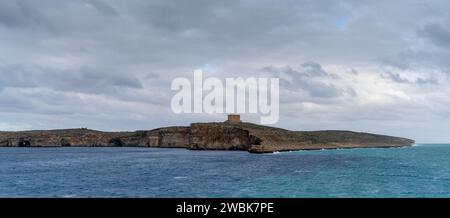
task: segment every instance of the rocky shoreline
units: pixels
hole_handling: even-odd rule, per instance
[[[264,153],[301,150],[307,150],[351,148],[386,147],[395,147],[410,146],[414,144],[414,140],[404,138],[347,131],[293,131],[248,123],[236,123],[224,122],[222,123],[194,123],[189,126],[170,127],[130,132],[105,132],[87,129],[42,130],[11,132],[0,132],[0,147],[150,147],[173,148],[183,148],[195,150],[242,150],[254,153]]]

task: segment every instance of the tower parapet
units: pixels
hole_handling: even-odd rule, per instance
[[[228,117],[227,122],[232,123],[239,123],[241,122],[240,115],[232,114],[228,115]]]

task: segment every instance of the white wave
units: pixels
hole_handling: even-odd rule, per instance
[[[176,176],[178,177],[174,177],[174,179],[186,179],[189,177],[185,176]]]
[[[77,196],[76,194],[70,194],[68,195],[63,195],[60,197],[65,198],[73,198]]]

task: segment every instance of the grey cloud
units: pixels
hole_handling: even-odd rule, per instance
[[[350,87],[339,87],[334,84],[335,80],[339,80],[339,76],[335,74],[327,72],[323,69],[321,65],[315,62],[307,62],[302,64],[298,70],[293,69],[289,66],[280,68],[269,66],[262,69],[265,72],[272,74],[272,76],[280,78],[280,85],[282,89],[286,89],[294,91],[303,90],[308,92],[311,97],[324,98],[333,98],[340,97],[348,93],[351,96],[355,96],[356,92]],[[328,79],[333,82],[323,82],[323,79]]]
[[[42,68],[34,66],[11,65],[7,66],[0,66],[0,87],[47,87],[55,90],[83,92],[90,93],[98,93],[114,91],[114,87],[118,87],[138,89],[142,89],[142,84],[135,76],[125,73],[120,73],[113,71],[86,68],[70,70],[60,70],[48,68]]]
[[[438,82],[436,79],[430,78],[417,78],[413,80],[410,80],[401,76],[400,74],[388,71],[380,75],[381,78],[387,79],[397,83],[416,84],[423,85],[427,84],[431,84],[435,85],[439,83]]]
[[[19,26],[24,24],[26,21],[25,17],[23,17],[23,15],[19,6],[15,1],[2,1],[0,9],[0,23],[1,23],[9,27]]]
[[[419,19],[416,25],[412,25],[413,30],[409,30],[409,32],[414,33],[407,36],[408,42],[405,42],[403,47],[394,53],[380,57],[381,63],[384,65],[389,65],[403,70],[408,69],[416,70],[419,67],[434,68],[438,68],[444,73],[450,66],[448,60],[450,56],[448,49],[450,45],[450,28],[448,27],[450,23],[450,17],[442,14],[438,13],[436,8],[434,8],[433,13],[441,16],[433,16],[429,14],[421,20]],[[439,11],[443,10],[449,5],[442,5],[442,7]]]
[[[300,84],[298,84],[308,90],[311,96],[314,97],[328,98],[339,97],[343,95],[347,90],[352,90],[351,88],[345,89],[339,88],[337,87],[333,84],[326,84],[319,82],[313,82],[309,83],[304,83],[303,86]],[[352,91],[352,95],[356,92]]]
[[[302,69],[302,74],[306,75],[310,77],[330,77],[336,79],[339,77],[335,74],[329,73],[324,70],[323,69],[321,65],[315,62],[306,62],[301,65]]]
[[[429,79],[419,78],[415,80],[415,83],[418,84],[433,84],[435,85],[439,83],[434,79]]]
[[[55,28],[43,13],[34,6],[32,1],[22,0],[18,1],[10,0],[5,0],[0,3],[0,23],[10,28],[28,28],[26,27],[35,28],[44,28],[49,31],[54,32]]]
[[[352,68],[350,71],[352,74],[357,75],[360,73],[355,69]]]
[[[395,82],[402,83],[410,83],[410,81],[406,79],[401,77],[399,74],[390,72],[387,72],[386,75],[388,76],[381,75],[382,78],[386,78],[390,79]]]
[[[445,23],[441,22],[431,22],[433,23],[429,23],[425,24],[419,32],[420,35],[427,38],[434,43],[439,46],[450,46],[450,31],[449,22]]]
[[[101,0],[83,0],[87,3],[90,4],[96,8],[97,10],[106,15],[111,16],[118,16],[119,14],[116,9],[115,9],[105,2]]]

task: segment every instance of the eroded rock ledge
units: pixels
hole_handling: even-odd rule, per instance
[[[293,131],[247,123],[225,123],[194,123],[186,127],[171,127],[131,132],[104,132],[86,129],[46,130],[11,132],[0,132],[0,146],[5,147],[67,147],[71,146],[82,147],[151,147],[184,148],[196,150],[244,150],[254,153],[264,153],[280,151],[348,148],[375,147],[397,147],[413,145],[414,141],[409,139],[396,137],[346,131]]]

